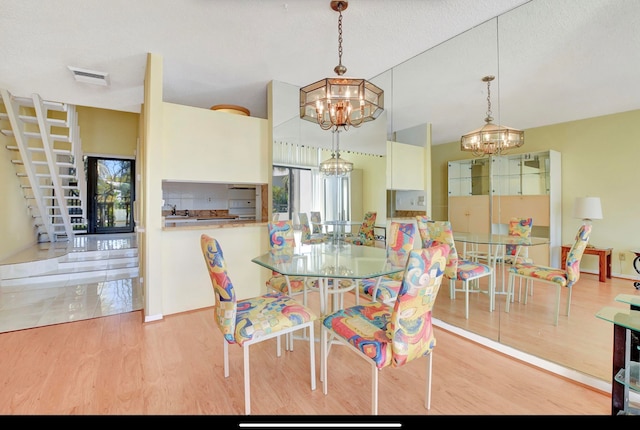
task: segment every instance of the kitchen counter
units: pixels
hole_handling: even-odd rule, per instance
[[[259,225],[265,225],[268,223],[260,221],[234,218],[228,216],[224,217],[179,217],[166,217],[163,223],[163,230],[180,230],[210,228],[228,228]]]

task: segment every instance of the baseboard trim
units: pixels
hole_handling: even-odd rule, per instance
[[[515,358],[542,369],[591,387],[599,391],[607,393],[611,393],[611,383],[575,370],[568,368],[508,346],[495,341],[449,324],[435,318],[433,318],[433,325],[468,339],[482,345]]]
[[[161,320],[163,319],[163,315],[161,314],[157,314],[159,315],[151,315],[145,316],[144,322],[147,323],[147,322],[151,322]]]

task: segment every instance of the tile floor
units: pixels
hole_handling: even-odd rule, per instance
[[[44,264],[57,258],[64,269],[43,269],[48,278],[26,278],[10,280],[0,280],[0,332],[5,332],[105,316],[142,309],[142,289],[138,281],[138,270],[137,257],[133,263],[130,258],[110,259],[110,254],[137,256],[137,242],[135,233],[120,233],[105,235],[84,235],[75,237],[72,241],[49,243],[41,243],[0,262],[0,270],[9,271],[18,267],[29,268],[31,264]]]

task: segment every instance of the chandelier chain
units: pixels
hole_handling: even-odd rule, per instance
[[[491,115],[492,113],[491,108],[490,89],[490,80],[488,80],[487,83],[487,97],[488,109],[486,113],[487,113],[487,119],[488,119],[492,120]]]
[[[338,67],[342,67],[342,55],[343,51],[342,44],[343,39],[342,36],[342,22],[343,18],[342,13],[342,4],[339,4],[338,7],[339,16],[338,23],[338,48],[339,62]]]

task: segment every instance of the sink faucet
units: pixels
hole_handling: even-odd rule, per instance
[[[170,205],[171,209],[172,207],[171,211],[171,215],[176,215],[176,205]]]
[[[189,217],[189,210],[187,210],[189,209],[185,210],[185,216]]]

